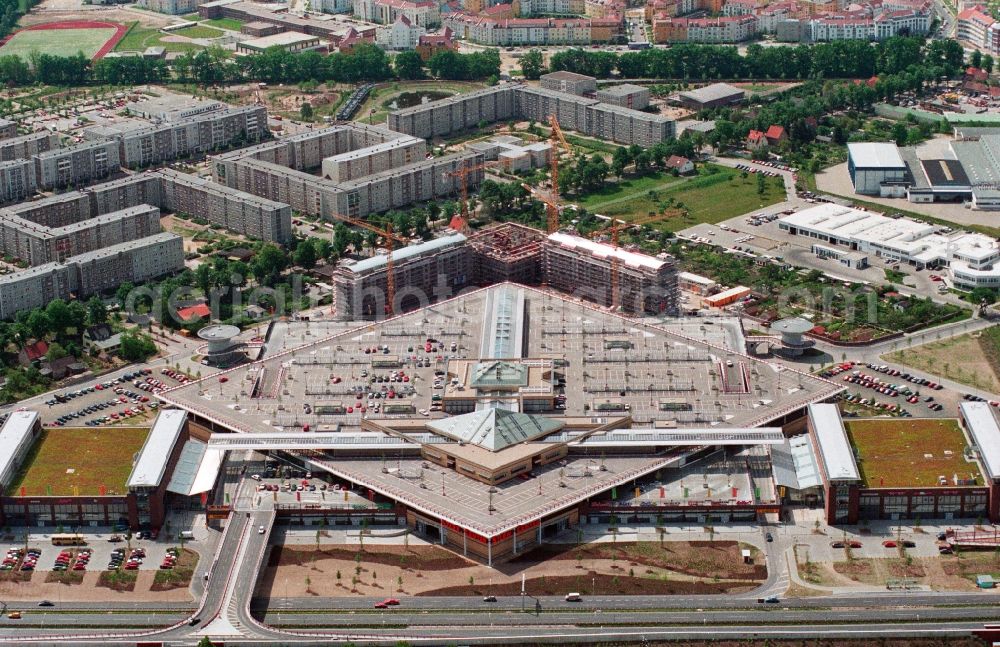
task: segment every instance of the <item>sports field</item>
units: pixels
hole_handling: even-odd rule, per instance
[[[80,52],[89,59],[98,59],[112,49],[125,32],[124,26],[108,23],[75,21],[37,25],[17,32],[0,47],[0,56],[16,55],[26,61],[30,60],[32,52],[64,57],[73,56]]]
[[[967,463],[962,456],[967,443],[964,435],[956,420],[920,419],[874,419],[845,421],[850,440],[857,453],[859,470],[866,487],[937,487],[939,476],[945,476],[950,486],[955,473],[961,479],[967,479],[973,473],[980,484],[984,481],[975,463]]]
[[[149,432],[148,428],[112,428],[92,429],[47,429],[29,453],[8,494],[19,497],[23,486],[27,496],[76,496],[75,485],[80,496],[97,496],[103,485],[107,494],[125,494],[125,486],[132,469],[134,456],[139,452]]]

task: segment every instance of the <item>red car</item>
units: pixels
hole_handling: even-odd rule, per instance
[[[384,604],[393,606],[401,604],[399,600],[394,598],[386,598],[383,602]]]
[[[219,377],[219,381],[220,383],[224,383],[228,382],[228,380],[229,378],[225,376],[221,376]]]
[[[378,602],[374,604],[374,608],[379,609],[385,609],[389,608],[389,604],[388,606],[385,602]]]

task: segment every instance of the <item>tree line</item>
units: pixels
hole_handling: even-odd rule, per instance
[[[317,52],[291,53],[276,47],[257,54],[234,58],[218,47],[183,54],[172,62],[173,76],[177,81],[208,86],[253,81],[271,83],[331,82],[340,83],[377,82],[395,78],[418,79],[430,75],[443,80],[485,80],[498,78],[500,69],[499,53],[495,50],[465,54],[449,51],[439,52],[425,64],[415,52],[403,52],[392,59],[382,48],[364,42],[348,53],[335,53],[325,56]],[[13,87],[40,83],[59,86],[81,86],[89,83],[123,85],[157,83],[172,80],[171,71],[163,60],[138,57],[105,58],[93,63],[81,53],[68,57],[34,53],[27,62],[16,56],[0,56],[0,79]]]
[[[867,78],[882,73],[896,74],[916,65],[936,70],[940,76],[949,76],[958,72],[963,65],[964,53],[958,42],[950,39],[926,41],[916,37],[894,37],[878,43],[850,40],[805,45],[765,47],[756,43],[748,46],[744,55],[734,46],[707,45],[680,43],[666,49],[658,48],[622,53],[573,49],[557,52],[551,56],[550,71],[564,70],[606,79],[617,71],[622,78],[691,79],[724,79],[747,78],[791,80],[842,78]]]

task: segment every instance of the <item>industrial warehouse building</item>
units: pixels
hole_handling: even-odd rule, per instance
[[[846,248],[844,252],[856,252],[863,257],[851,256],[848,261],[854,264],[863,264],[867,255],[908,264],[919,269],[932,268],[944,268],[955,286],[964,289],[1000,286],[1000,242],[983,234],[951,230],[945,227],[906,218],[890,218],[883,215],[830,203],[826,203],[780,218],[778,222],[780,230]],[[824,256],[836,255],[838,249],[819,245],[815,252]]]
[[[693,110],[699,110],[720,107],[737,104],[745,100],[746,94],[744,90],[724,83],[716,83],[692,90],[679,93],[677,99],[680,104]]]
[[[881,195],[883,184],[901,183],[905,181],[907,168],[895,144],[877,143],[848,143],[848,171],[856,193],[871,195]]]

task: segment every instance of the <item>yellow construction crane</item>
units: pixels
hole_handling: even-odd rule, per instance
[[[390,316],[394,315],[395,285],[393,252],[396,241],[405,245],[410,241],[393,233],[391,223],[386,223],[385,230],[367,222],[335,213],[331,215],[336,219],[346,223],[375,233],[383,237],[388,250],[387,257],[387,282],[386,295],[387,299],[385,308],[386,314]]]
[[[464,234],[469,233],[470,229],[469,225],[470,215],[468,207],[468,176],[473,173],[487,168],[491,165],[484,163],[467,166],[464,165],[457,170],[445,173],[446,176],[459,178],[460,182],[460,213],[454,218],[450,224],[451,227]]]
[[[641,226],[685,213],[683,209],[670,208],[661,213],[626,222],[612,218],[609,225],[590,234],[590,238],[596,238],[610,231],[611,244],[616,253],[619,247],[619,233],[634,226]],[[617,254],[610,254],[610,269],[611,309],[616,312],[621,306],[620,289],[619,260]]]
[[[550,160],[551,190],[551,200],[541,200],[547,204],[547,233],[553,233],[559,229],[559,205],[560,201],[559,182],[559,172],[558,147],[562,146],[571,155],[572,151],[562,132],[555,114],[550,114],[548,119],[550,127],[550,139],[551,143]]]
[[[553,233],[559,230],[559,220],[560,206],[558,202],[558,195],[554,198],[550,195],[535,187],[522,183],[522,187],[526,189],[532,196],[546,205],[547,215],[547,233]]]

